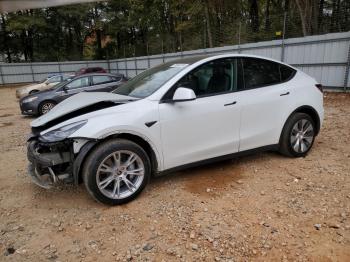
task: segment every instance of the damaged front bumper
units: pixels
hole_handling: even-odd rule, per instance
[[[70,183],[79,184],[79,177],[80,167],[86,155],[95,143],[95,142],[86,140],[82,142],[78,140],[68,139],[58,142],[43,142],[36,138],[28,140],[27,151],[27,155],[29,162],[28,173],[34,183],[43,188],[49,189],[60,182],[63,183]],[[80,143],[79,147],[76,145]]]

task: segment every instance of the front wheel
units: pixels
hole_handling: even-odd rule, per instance
[[[288,119],[283,129],[282,134],[280,140],[280,152],[285,155],[293,157],[303,157],[308,153],[312,146],[314,142],[316,130],[315,129],[315,124],[312,118],[308,114],[302,113],[295,113]]]
[[[56,104],[55,102],[51,101],[45,101],[41,103],[39,107],[39,114],[42,115],[43,115],[49,112]]]
[[[128,140],[122,139],[113,139],[102,143],[90,154],[85,163],[83,171],[83,179],[88,192],[99,202],[110,205],[117,205],[129,202],[135,198],[144,188],[149,180],[151,172],[151,167],[149,158],[144,150],[138,145]]]

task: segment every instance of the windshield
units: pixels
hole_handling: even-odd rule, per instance
[[[45,78],[40,80],[39,83],[44,83],[47,79],[48,81],[48,77]]]
[[[113,91],[113,93],[123,95],[139,98],[144,98],[150,95],[160,88],[164,84],[184,68],[189,64],[174,64],[174,62],[169,62],[164,64],[163,64],[147,70],[141,73]]]

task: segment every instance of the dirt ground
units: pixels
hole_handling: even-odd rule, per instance
[[[31,118],[20,116],[14,88],[1,88],[0,96],[0,261],[212,261],[350,261],[350,94],[330,93],[325,94],[325,122],[310,154],[305,158],[291,159],[272,152],[262,153],[192,169],[153,179],[146,189],[135,201],[123,206],[110,207],[94,202],[81,184],[77,189],[72,186],[47,191],[32,184],[26,173],[27,162],[25,144]]]

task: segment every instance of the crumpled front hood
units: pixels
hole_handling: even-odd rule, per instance
[[[113,102],[118,103],[118,102],[122,103],[130,101],[131,98],[128,96],[120,95],[112,93],[102,92],[82,92],[68,98],[57,105],[50,111],[46,114],[42,116],[31,122],[31,127],[38,127],[46,124],[65,115],[84,108],[96,104],[103,102]]]

